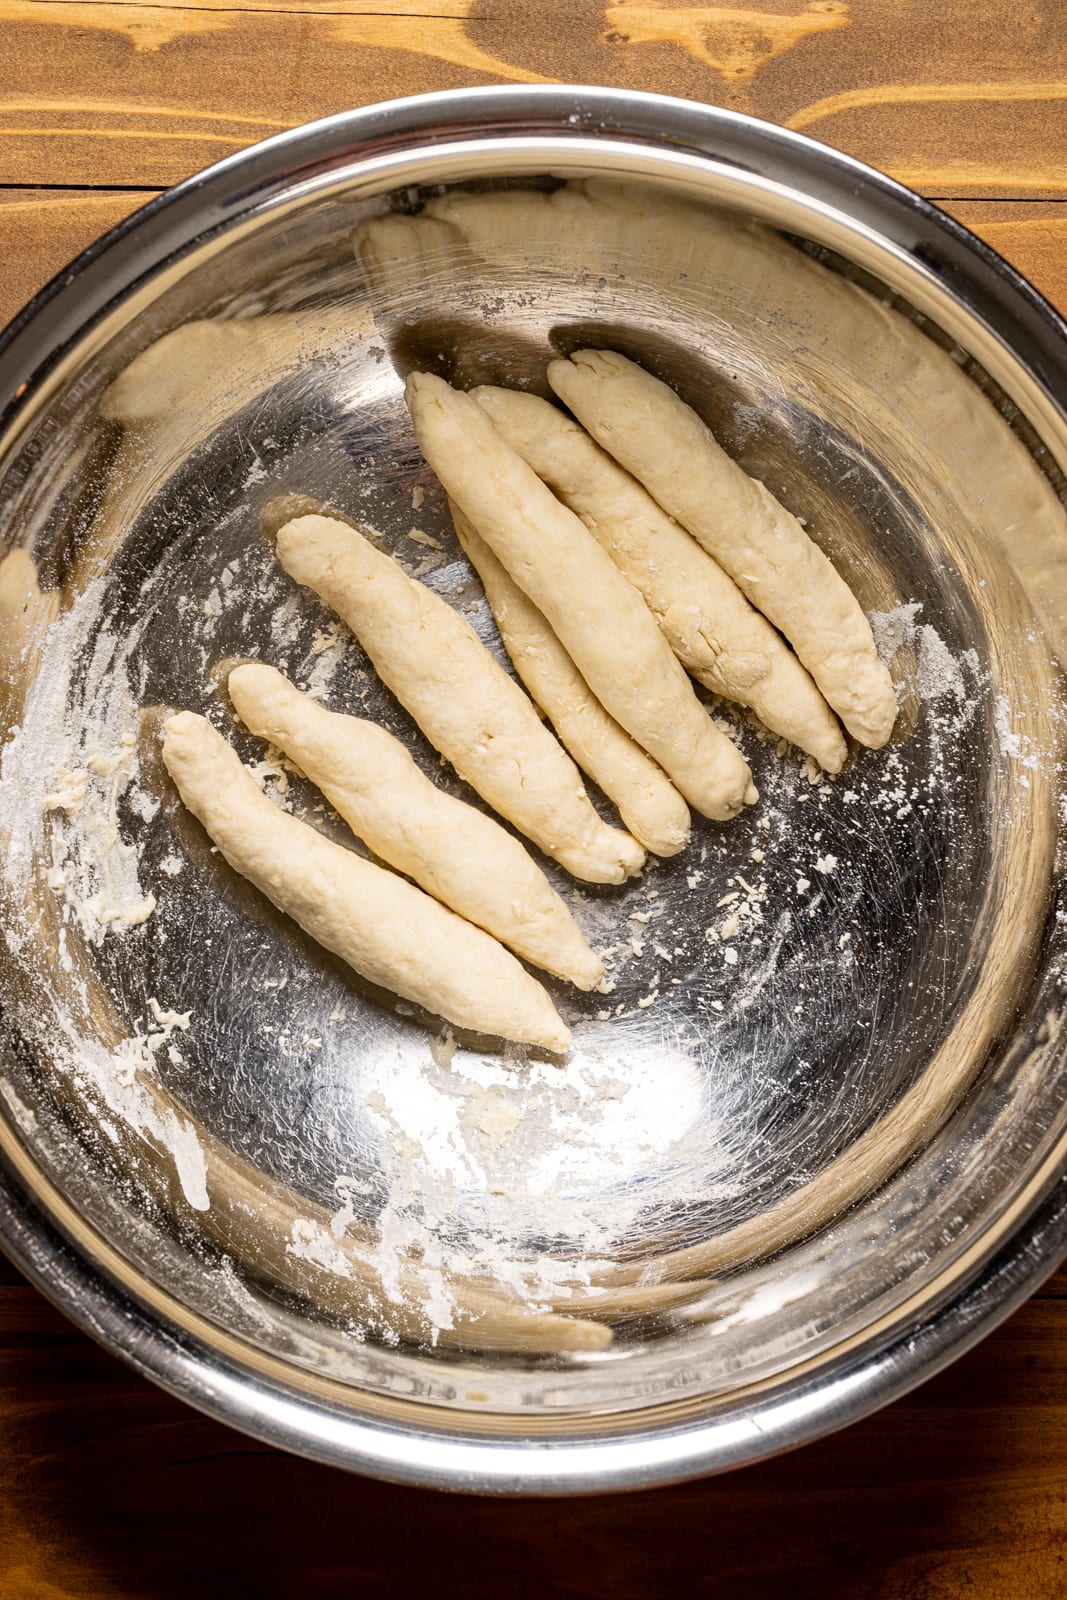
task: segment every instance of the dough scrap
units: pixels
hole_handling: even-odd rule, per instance
[[[407,379],[406,394],[420,446],[447,490],[520,587],[542,613],[603,708],[658,762],[686,799],[703,815],[726,821],[758,798],[745,758],[708,717],[643,600],[580,521],[561,504],[501,436],[476,401],[430,374],[413,372]]]
[[[499,813],[576,876],[592,882],[618,883],[642,869],[646,854],[631,836],[604,823],[592,806],[575,765],[543,723],[525,693],[494,660],[465,620],[427,587],[414,580],[351,526],[323,516],[304,516],[285,525],[276,536],[279,561],[297,582],[307,585],[340,614],[360,640],[381,677],[437,748],[473,788]]]
[[[627,828],[648,850],[666,858],[684,849],[691,833],[688,806],[668,778],[601,706],[542,615],[515,582],[455,502],[449,504],[458,539],[481,580],[503,643],[521,679],[579,765],[617,806]]]
[[[281,749],[319,789],[374,855],[414,880],[431,895],[508,946],[521,957],[588,991],[604,976],[603,963],[590,948],[566,906],[521,843],[481,811],[440,790],[419,769],[401,742],[386,730],[370,721],[330,711],[297,690],[282,673],[264,663],[244,663],[229,672],[228,692],[239,717],[252,732]]]
[[[637,480],[619,466],[579,425],[553,405],[532,394],[486,386],[471,391],[501,433],[546,484],[581,519],[644,598],[681,663],[706,687],[729,699],[751,707],[767,727],[814,757],[830,774],[839,772],[848,753],[837,722],[810,676],[777,633],[709,554],[675,521],[666,515]]]
[[[260,790],[231,747],[204,716],[181,711],[165,724],[163,759],[184,803],[198,818],[228,863],[326,948],[334,952],[367,979],[466,1029],[563,1052],[571,1038],[546,991],[503,946],[403,879],[331,841],[304,822],[284,812]]]
[[[898,710],[890,674],[877,655],[871,628],[851,590],[791,513],[726,455],[700,418],[671,388],[616,352],[584,350],[548,366],[549,384],[596,440],[645,486],[665,511],[677,518],[728,572],[756,607],[783,632],[850,733],[866,746],[878,749],[889,740]]]

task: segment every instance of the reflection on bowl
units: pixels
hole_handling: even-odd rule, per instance
[[[1067,438],[1054,398],[1067,348],[1051,314],[956,226],[892,185],[807,141],[704,107],[596,91],[523,89],[440,96],[336,119],[259,146],[140,214],[39,300],[0,354],[5,393],[30,380],[8,417],[1,493],[13,550],[0,569],[7,738],[0,795],[5,867],[0,1228],[10,1251],[69,1311],[164,1384],[242,1427],[325,1459],[415,1481],[535,1493],[641,1483],[722,1467],[813,1436],[900,1390],[999,1317],[1062,1252],[1064,1111],[1056,892],[1066,532],[1058,491]],[[546,361],[590,343],[629,354],[678,387],[741,463],[803,519],[860,596],[896,678],[903,714],[887,751],[857,753],[832,783],[742,718],[735,724],[762,800],[729,826],[700,823],[689,851],[620,888],[580,888],[551,869],[611,975],[603,993],[557,992],[576,1047],[561,1067],[450,1034],[355,980],[227,870],[167,785],[157,751],[162,707],[207,712],[279,796],[351,845],[309,787],[236,726],[217,685],[220,660],[266,658],[332,706],[359,710],[398,733],[434,780],[464,793],[323,607],[284,576],[261,533],[300,495],[374,528],[406,569],[455,604],[496,651],[492,622],[412,435],[401,394],[410,369],[546,393]]]

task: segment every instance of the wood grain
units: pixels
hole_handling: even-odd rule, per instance
[[[1062,313],[1067,316],[1067,203],[1040,203],[1010,202],[986,203],[972,202],[945,203],[946,210],[1000,253],[1038,288]]]
[[[548,1505],[460,1500],[370,1483],[289,1458],[208,1421],[143,1382],[75,1330],[0,1257],[0,1597],[4,1600],[310,1600],[438,1595],[476,1600],[1054,1600],[1067,1599],[1067,1268],[1057,1273],[1021,1311],[960,1363],[893,1407],[802,1452],[717,1480],[653,1493]],[[0,0],[0,323],[83,247],[162,187],[250,142],[313,117],[395,95],[470,83],[584,81],[666,92],[755,112],[840,146],[935,196],[1067,310],[1067,5],[904,0],[761,0],[734,6],[650,0],[195,0],[187,5],[121,0]]]
[[[954,1367],[888,1410],[794,1455],[703,1483],[630,1496],[548,1504],[463,1500],[372,1483],[283,1456],[201,1417],[138,1379],[78,1334],[31,1289],[0,1288],[0,1591],[7,1600],[330,1600],[399,1600],[430,1594],[461,1600],[705,1600],[1055,1600],[1067,1593],[1067,1503],[1062,1442],[1067,1433],[1067,1355],[1062,1302],[1035,1300]]]
[[[939,0],[935,18],[915,0],[763,0],[746,7],[652,0],[453,0],[299,0],[275,7],[248,0],[199,0],[191,6],[129,0],[0,0],[0,183],[163,186],[255,140],[310,119],[387,97],[467,84],[564,80],[653,90],[751,111],[828,140],[935,196],[1067,196],[1067,6],[1020,9],[1014,0],[986,0],[979,18],[970,0]]]
[[[134,210],[152,198],[153,191],[114,191],[105,189],[84,191],[0,189],[0,258],[5,264],[0,280],[0,327],[7,322],[39,288],[49,281],[81,251]]]

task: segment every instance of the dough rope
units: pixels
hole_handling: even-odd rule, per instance
[[[575,765],[543,723],[525,693],[495,661],[463,618],[349,525],[321,516],[304,516],[284,525],[277,535],[278,560],[296,581],[309,586],[340,615],[361,641],[380,676],[455,770],[498,812],[575,876],[597,883],[618,883],[642,869],[646,853],[629,835],[604,823],[592,806]]]
[[[521,843],[484,813],[433,786],[395,736],[370,721],[330,711],[296,689],[283,674],[266,664],[246,663],[229,672],[228,692],[240,719],[254,734],[271,742],[293,760],[376,857],[415,880],[429,894],[512,949],[518,956],[588,990],[604,976],[603,962],[591,950],[568,909]]]
[[[551,722],[564,746],[618,808],[627,829],[649,850],[665,858],[679,853],[689,841],[690,825],[688,806],[668,778],[601,706],[540,612],[520,589],[457,505],[450,501],[452,520],[460,543],[479,576],[507,653],[532,697]]]
[[[398,876],[343,848],[278,807],[262,792],[230,746],[206,719],[191,712],[180,712],[165,724],[163,759],[186,807],[196,815],[228,863],[316,940],[366,978],[466,1029],[562,1052],[571,1038],[546,991],[500,944]]]
[[[898,710],[890,674],[877,655],[870,626],[851,590],[796,520],[759,482],[748,477],[722,449],[696,413],[666,385],[617,352],[584,350],[547,368],[551,387],[603,447],[644,485],[663,509],[684,525],[733,578],[756,607],[783,632],[850,733],[868,747],[879,748],[889,740]]]
[[[413,373],[407,380],[406,393],[419,443],[446,490],[547,621],[603,708],[657,761],[691,805],[714,820],[727,820],[758,797],[744,758],[707,715],[644,602],[577,517],[560,503],[497,431],[476,401],[428,373]]]
[[[679,524],[666,515],[637,480],[625,471],[571,418],[534,394],[483,386],[471,392],[505,438],[564,504],[578,515],[631,583],[640,591],[679,661],[705,688],[754,710],[766,727],[814,757],[827,772],[839,773],[848,751],[839,726],[813,680],[773,627],[751,606],[732,579]]]

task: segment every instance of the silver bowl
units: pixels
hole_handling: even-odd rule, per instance
[[[0,568],[5,640],[0,1235],[13,1260],[79,1324],[168,1390],[253,1434],[316,1458],[401,1481],[510,1493],[567,1493],[652,1484],[747,1463],[840,1426],[899,1394],[963,1351],[1030,1292],[1067,1251],[1067,1101],[1058,869],[1067,534],[1060,492],[1067,460],[1067,342],[1056,314],[993,253],[913,193],[816,143],[730,113],[652,96],[552,87],[450,92],[350,113],[271,140],[170,191],[85,253],[15,320],[0,349],[3,535],[25,552]],[[582,890],[575,913],[611,958],[611,995],[560,995],[577,1047],[561,1067],[448,1033],[358,984],[226,871],[163,781],[156,732],[162,706],[207,709],[250,761],[263,755],[230,717],[214,670],[225,657],[263,655],[338,706],[357,706],[402,733],[428,772],[462,792],[311,596],[288,583],[261,537],[284,496],[303,494],[374,523],[396,555],[496,640],[405,419],[400,383],[411,366],[539,388],[550,354],[592,342],[630,352],[671,381],[713,422],[736,457],[802,515],[859,592],[896,676],[903,710],[894,743],[827,783],[742,720],[734,726],[762,788],[762,804],[729,826],[700,825],[689,852],[624,889]],[[367,276],[351,254],[354,225],[460,192],[466,220]],[[306,784],[266,764],[263,779],[329,829]],[[528,192],[504,213],[481,198],[502,186]]]

